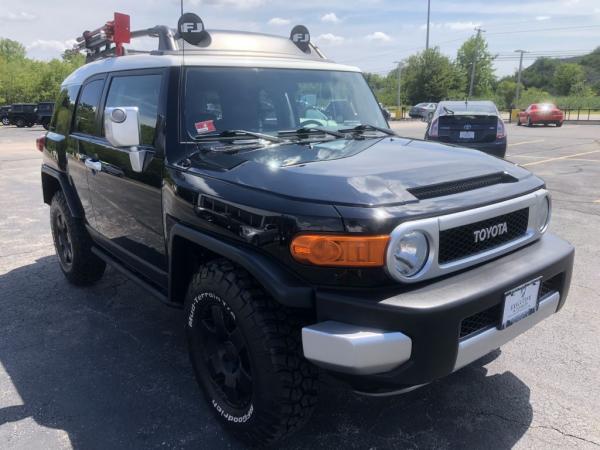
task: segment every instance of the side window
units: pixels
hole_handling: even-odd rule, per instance
[[[98,135],[96,123],[97,113],[104,82],[103,80],[95,80],[84,85],[76,109],[74,131],[91,135]]]
[[[154,140],[157,121],[159,99],[161,84],[161,75],[137,75],[135,76],[118,76],[113,78],[110,87],[106,103],[106,107],[138,107],[139,113],[141,136],[141,144],[150,146],[154,144]]]
[[[55,105],[55,109],[52,117],[49,129],[60,134],[67,135],[69,130],[73,113],[75,102],[80,86],[76,85],[69,85],[60,92]]]

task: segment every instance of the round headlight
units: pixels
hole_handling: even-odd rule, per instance
[[[547,195],[542,201],[538,209],[539,213],[538,219],[539,229],[541,233],[545,232],[549,224],[550,220],[551,211],[550,204],[550,199]]]
[[[411,231],[392,240],[388,249],[388,269],[393,277],[400,279],[410,277],[418,273],[424,266],[427,261],[429,254],[429,246],[427,237],[422,232],[416,231]]]

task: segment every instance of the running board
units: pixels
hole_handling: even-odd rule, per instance
[[[109,265],[143,288],[163,303],[168,306],[181,309],[184,306],[180,303],[169,301],[167,296],[148,282],[147,282],[134,272],[126,267],[106,252],[95,246],[92,247],[92,253],[93,253]]]

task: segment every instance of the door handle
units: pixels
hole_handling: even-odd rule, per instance
[[[102,170],[102,163],[99,161],[95,161],[91,158],[87,158],[84,162],[85,166],[90,169],[94,171],[98,171],[98,172]]]

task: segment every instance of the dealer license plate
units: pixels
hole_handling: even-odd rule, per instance
[[[504,306],[501,327],[503,329],[513,324],[537,311],[538,307],[538,297],[541,281],[541,277],[536,279],[515,288],[505,293]]]
[[[459,137],[462,139],[474,139],[475,135],[475,132],[473,131],[460,131],[459,133]]]

